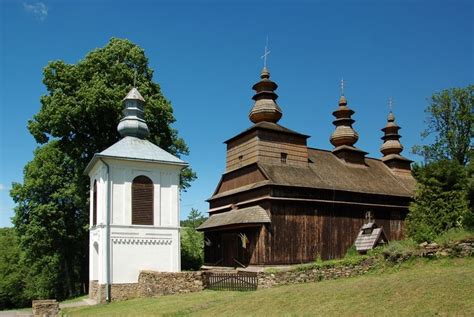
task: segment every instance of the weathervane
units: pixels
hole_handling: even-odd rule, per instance
[[[342,78],[340,82],[340,85],[341,95],[344,96],[344,86],[345,82],[343,78]]]
[[[267,57],[270,53],[270,51],[268,49],[268,37],[267,35],[265,48],[264,53],[265,54],[260,57],[264,60],[264,68],[266,68],[267,58]]]

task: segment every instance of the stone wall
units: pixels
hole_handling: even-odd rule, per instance
[[[33,300],[32,303],[32,310],[33,316],[38,317],[54,317],[58,316],[59,312],[59,303],[55,300]]]
[[[194,292],[202,291],[204,288],[204,274],[201,272],[182,272],[172,273],[148,271],[141,271],[139,277],[138,286],[139,284],[139,293],[140,297],[146,297]]]
[[[374,259],[367,259],[356,265],[340,266],[328,267],[312,268],[297,270],[293,269],[289,270],[270,272],[258,272],[258,289],[269,288],[282,285],[296,284],[310,282],[316,282],[324,280],[335,279],[345,277],[349,277],[361,275],[366,273],[376,265]]]
[[[138,283],[116,284],[111,284],[111,301],[120,301],[140,297],[148,297],[202,291],[204,288],[204,273],[200,272],[177,272],[171,273],[165,272],[141,271],[138,279]],[[89,297],[99,303],[104,303],[106,300],[106,292],[105,285],[99,285],[97,281],[90,281],[89,288]]]

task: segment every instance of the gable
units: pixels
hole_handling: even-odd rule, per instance
[[[263,181],[267,181],[268,179],[262,171],[257,164],[253,164],[244,167],[237,170],[232,171],[223,175],[213,195],[219,194],[225,192],[235,189],[243,187],[247,185],[258,183]]]

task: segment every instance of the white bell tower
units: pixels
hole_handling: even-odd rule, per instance
[[[90,293],[98,294],[99,301],[103,298],[110,300],[111,284],[138,283],[139,271],[144,270],[175,272],[180,271],[179,172],[188,164],[145,139],[149,133],[143,114],[145,100],[134,87],[124,99],[124,117],[118,125],[118,131],[123,138],[102,152],[95,154],[84,172],[90,177],[90,256],[89,267]]]

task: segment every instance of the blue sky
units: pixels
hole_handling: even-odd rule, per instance
[[[279,104],[283,111],[282,125],[310,136],[310,147],[332,149],[328,139],[334,129],[331,112],[335,110],[339,96],[339,82],[342,77],[346,80],[345,93],[350,106],[356,113],[354,127],[361,136],[356,146],[368,152],[371,157],[380,157],[381,129],[385,124],[388,110],[387,99],[394,97],[394,111],[403,136],[404,154],[411,159],[420,160],[408,151],[413,145],[422,143],[420,133],[424,128],[424,111],[429,95],[446,88],[466,86],[473,83],[474,5],[472,1],[424,1],[251,1],[104,1],[0,0],[0,226],[9,226],[14,205],[8,194],[12,182],[22,182],[23,167],[32,157],[36,144],[26,128],[27,122],[40,108],[40,96],[46,92],[42,82],[42,70],[49,61],[60,59],[74,64],[95,48],[104,46],[111,37],[127,38],[144,49],[155,72],[154,80],[161,85],[163,93],[172,103],[177,121],[175,125],[192,152],[186,159],[199,176],[182,198],[182,218],[186,217],[191,208],[207,212],[206,199],[210,197],[225,167],[225,147],[222,142],[250,126],[247,115],[252,105],[252,85],[259,79],[266,36],[269,37],[270,54],[268,64],[273,80],[278,83]]]

